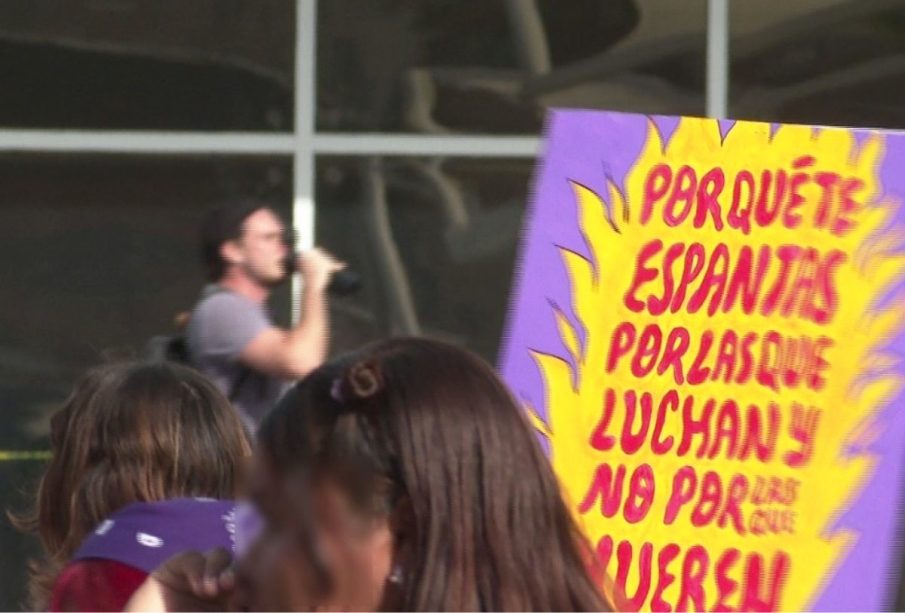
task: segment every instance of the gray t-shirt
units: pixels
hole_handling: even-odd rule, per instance
[[[256,336],[273,325],[266,308],[241,295],[218,286],[209,286],[204,292],[190,319],[186,335],[189,357],[192,365],[208,376],[225,395],[230,396],[250,431],[254,432],[263,415],[273,406],[287,386],[287,382],[250,369],[239,361],[239,355]]]

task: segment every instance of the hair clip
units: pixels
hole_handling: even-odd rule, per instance
[[[375,364],[367,362],[363,362],[355,365],[350,368],[345,379],[349,387],[349,390],[355,398],[363,400],[371,397],[381,392],[384,387],[383,378],[379,366]]]

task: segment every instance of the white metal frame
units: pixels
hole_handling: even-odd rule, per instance
[[[706,60],[706,113],[708,117],[726,118],[728,113],[729,59],[729,0],[708,0]]]
[[[314,244],[315,201],[314,178],[316,156],[325,154],[358,156],[381,155],[498,157],[529,158],[537,154],[540,144],[537,136],[475,136],[372,133],[356,134],[317,133],[315,129],[316,73],[316,34],[317,0],[297,0],[296,23],[294,108],[295,132],[290,134],[139,131],[63,130],[28,130],[0,129],[0,151],[148,154],[241,154],[293,156],[293,223],[302,247]],[[728,0],[708,0],[707,55],[707,115],[725,118],[728,92]]]

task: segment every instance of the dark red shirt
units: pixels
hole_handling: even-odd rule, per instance
[[[49,605],[49,611],[122,611],[129,599],[145,580],[148,573],[128,565],[113,561],[101,559],[87,559],[75,562],[66,567],[58,577],[53,588]]]

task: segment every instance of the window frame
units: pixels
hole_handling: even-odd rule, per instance
[[[296,0],[294,115],[294,132],[282,134],[255,132],[202,132],[14,129],[0,129],[0,152],[114,153],[136,155],[163,154],[229,154],[292,155],[293,185],[292,222],[301,248],[313,247],[316,209],[314,174],[316,158],[320,155],[368,156],[394,155],[405,156],[450,156],[532,158],[540,151],[540,137],[536,135],[510,136],[434,135],[381,133],[331,133],[315,131],[316,98],[317,0]],[[725,118],[728,101],[729,66],[729,0],[708,0],[706,56],[706,115],[718,118]],[[536,12],[533,0],[510,0],[509,4],[530,16]],[[298,288],[293,286],[293,318],[298,316]],[[529,27],[533,20],[524,19],[513,25]]]

